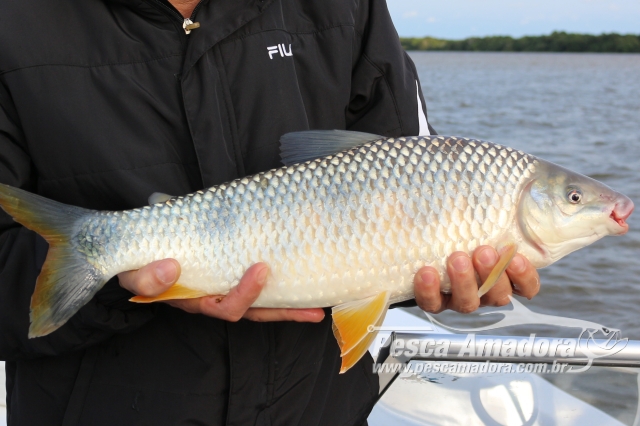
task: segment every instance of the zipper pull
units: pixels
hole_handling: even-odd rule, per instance
[[[183,28],[186,34],[189,35],[191,31],[200,27],[200,23],[198,22],[194,22],[189,18],[185,18],[183,24]]]

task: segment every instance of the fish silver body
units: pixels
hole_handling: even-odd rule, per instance
[[[93,266],[106,276],[139,268],[155,260],[174,257],[183,266],[179,284],[211,295],[223,295],[236,285],[246,269],[256,262],[265,262],[272,268],[267,283],[254,306],[299,308],[333,306],[389,291],[393,302],[413,298],[413,276],[420,267],[430,265],[439,270],[443,291],[449,291],[449,280],[445,272],[446,258],[455,251],[470,253],[480,245],[498,246],[506,242],[516,242],[519,251],[540,268],[558,259],[546,255],[527,240],[518,210],[523,192],[541,171],[554,166],[518,150],[482,141],[449,137],[411,137],[377,140],[335,155],[258,174],[162,203],[129,211],[97,213],[82,225],[75,240]]]

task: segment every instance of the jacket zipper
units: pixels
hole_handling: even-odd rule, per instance
[[[189,35],[191,31],[200,27],[200,22],[194,22],[195,16],[202,4],[202,0],[197,4],[189,18],[183,18],[183,16],[173,8],[169,7],[160,1],[158,0],[154,0],[154,3],[158,5],[166,11],[181,21],[182,21],[182,27],[184,30],[186,35]]]
[[[200,0],[192,12],[190,18],[185,19],[183,23],[183,27],[187,35],[190,34],[191,30],[196,29],[200,27],[200,23],[198,22],[193,22],[193,19],[195,19],[195,16],[200,8],[203,2],[204,1]]]
[[[183,24],[183,28],[186,34],[189,35],[192,30],[200,27],[200,23],[198,22],[194,22],[189,18],[185,18]]]

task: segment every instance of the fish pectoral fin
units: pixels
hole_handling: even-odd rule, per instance
[[[509,243],[505,245],[506,249],[500,256],[498,261],[478,291],[478,296],[481,297],[487,293],[497,282],[500,277],[504,272],[513,258],[517,252],[517,245],[514,243]]]
[[[342,363],[340,373],[344,373],[354,365],[365,353],[373,342],[378,332],[377,328],[382,324],[389,306],[389,292],[385,291],[377,295],[361,300],[345,303],[332,308],[333,332],[341,351]]]
[[[209,295],[202,291],[191,289],[180,284],[176,283],[163,293],[154,297],[136,296],[128,300],[137,303],[149,303],[161,301],[180,299],[189,299],[203,297]]]

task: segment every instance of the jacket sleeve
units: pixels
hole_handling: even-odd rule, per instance
[[[97,343],[116,333],[131,331],[148,321],[153,315],[153,308],[139,307],[125,301],[132,295],[120,287],[115,279],[111,281],[86,305],[61,328],[44,337],[28,339],[30,301],[38,275],[47,252],[47,244],[41,237],[13,221],[4,211],[0,208],[0,360],[10,360],[60,354],[83,348]],[[19,119],[9,92],[0,82],[0,182],[37,193],[37,174],[30,159],[24,133],[19,124]]]
[[[357,13],[355,30],[360,41],[359,45],[354,47],[354,62],[350,102],[346,113],[348,130],[356,130],[388,136],[400,136],[437,134],[427,121],[427,111],[415,66],[401,46],[399,38],[389,14],[385,0],[361,0]]]

